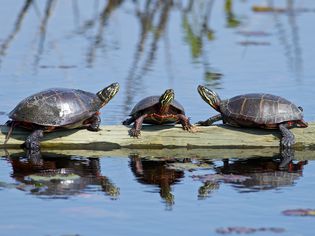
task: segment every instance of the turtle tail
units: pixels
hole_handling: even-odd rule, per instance
[[[5,138],[4,145],[6,145],[13,131],[13,130],[17,123],[13,121],[7,121],[6,124],[8,126],[10,126],[10,128]]]

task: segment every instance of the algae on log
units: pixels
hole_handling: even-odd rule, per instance
[[[273,147],[279,147],[279,143],[281,136],[280,132],[276,130],[251,129],[245,128],[235,128],[224,125],[218,125],[206,127],[196,127],[197,131],[192,133],[182,130],[181,125],[171,126],[164,125],[162,126],[154,126],[144,125],[141,134],[140,138],[133,138],[128,135],[129,128],[122,125],[112,125],[110,126],[102,126],[100,131],[96,132],[92,132],[84,129],[66,130],[58,131],[50,133],[46,133],[41,142],[41,149],[79,149],[102,150],[109,150],[121,148],[136,149],[157,149],[166,148],[170,149],[177,148],[181,148],[192,149],[197,148],[201,149],[212,148],[250,148]],[[306,148],[311,149],[315,147],[315,123],[310,123],[308,128],[297,128],[291,129],[296,138],[296,142],[295,149]],[[24,141],[29,132],[23,129],[15,128],[5,148],[18,148]],[[3,143],[9,128],[6,126],[0,126],[1,130],[0,139],[0,147],[4,147]]]

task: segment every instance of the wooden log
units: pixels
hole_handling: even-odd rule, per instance
[[[265,147],[279,147],[279,141],[281,136],[279,131],[275,130],[250,129],[242,128],[235,128],[223,125],[206,127],[196,127],[197,131],[192,133],[182,130],[181,126],[143,126],[141,138],[130,138],[127,131],[131,128],[120,125],[113,125],[111,126],[102,126],[100,132],[91,132],[84,129],[68,130],[58,131],[46,134],[41,143],[42,149],[73,149],[100,150],[110,150],[122,148],[133,149],[160,149],[164,148],[171,149],[175,148],[198,149],[214,148],[221,149],[231,148],[235,149],[242,148],[248,148],[255,149]],[[295,149],[301,149],[306,148],[311,149],[315,148],[315,123],[310,123],[308,128],[294,128],[292,131],[296,138],[296,142]],[[23,129],[15,128],[15,129],[5,148],[18,148],[24,141],[29,132]],[[8,126],[0,126],[1,130],[0,139],[0,147],[4,147],[3,143],[8,130]]]

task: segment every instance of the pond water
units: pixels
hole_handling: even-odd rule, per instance
[[[102,124],[118,124],[125,119],[136,102],[145,96],[162,94],[166,88],[174,88],[176,98],[182,103],[193,123],[216,114],[199,96],[196,88],[200,83],[215,90],[224,98],[251,92],[264,92],[280,95],[303,107],[305,120],[315,121],[315,106],[313,100],[315,92],[314,77],[315,35],[312,24],[315,19],[315,2],[310,0],[262,1],[211,0],[189,1],[125,1],[121,0],[93,1],[76,0],[70,1],[49,0],[45,1],[22,0],[3,1],[0,16],[2,24],[0,32],[0,124],[7,122],[7,115],[22,98],[41,90],[53,87],[76,88],[96,92],[113,82],[120,82],[121,89],[115,97],[101,112]],[[169,156],[148,157],[133,154],[115,155],[76,152],[62,153],[46,153],[31,159],[21,150],[9,150],[0,160],[0,235],[21,235],[27,232],[31,235],[167,235],[175,234],[188,235],[218,235],[226,233],[252,233],[256,235],[314,235],[314,211],[306,210],[315,208],[314,189],[315,165],[313,155],[301,152],[283,169],[279,169],[279,154],[260,152],[253,154],[244,152],[243,158],[221,156],[199,159],[194,156],[173,157]],[[284,210],[305,209],[307,216],[289,216]]]

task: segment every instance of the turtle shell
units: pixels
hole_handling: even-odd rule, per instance
[[[160,96],[150,96],[148,97],[147,97],[138,102],[133,109],[130,114],[130,116],[132,116],[139,112],[151,107],[159,103]],[[184,114],[185,114],[184,108],[183,107],[178,101],[174,99],[171,103],[171,106],[175,107],[177,109]]]
[[[95,94],[81,90],[61,88],[55,88],[43,91],[30,96],[21,101],[9,114],[9,116],[12,120],[32,123],[43,126],[63,126],[76,123],[88,119],[100,109],[101,105],[101,101]]]
[[[224,117],[231,119],[235,121],[243,121],[245,126],[247,124],[270,125],[277,124],[288,121],[294,121],[303,119],[302,111],[294,104],[287,100],[281,97],[273,95],[267,94],[252,93],[238,96],[232,98],[221,102],[220,106],[220,110]]]

